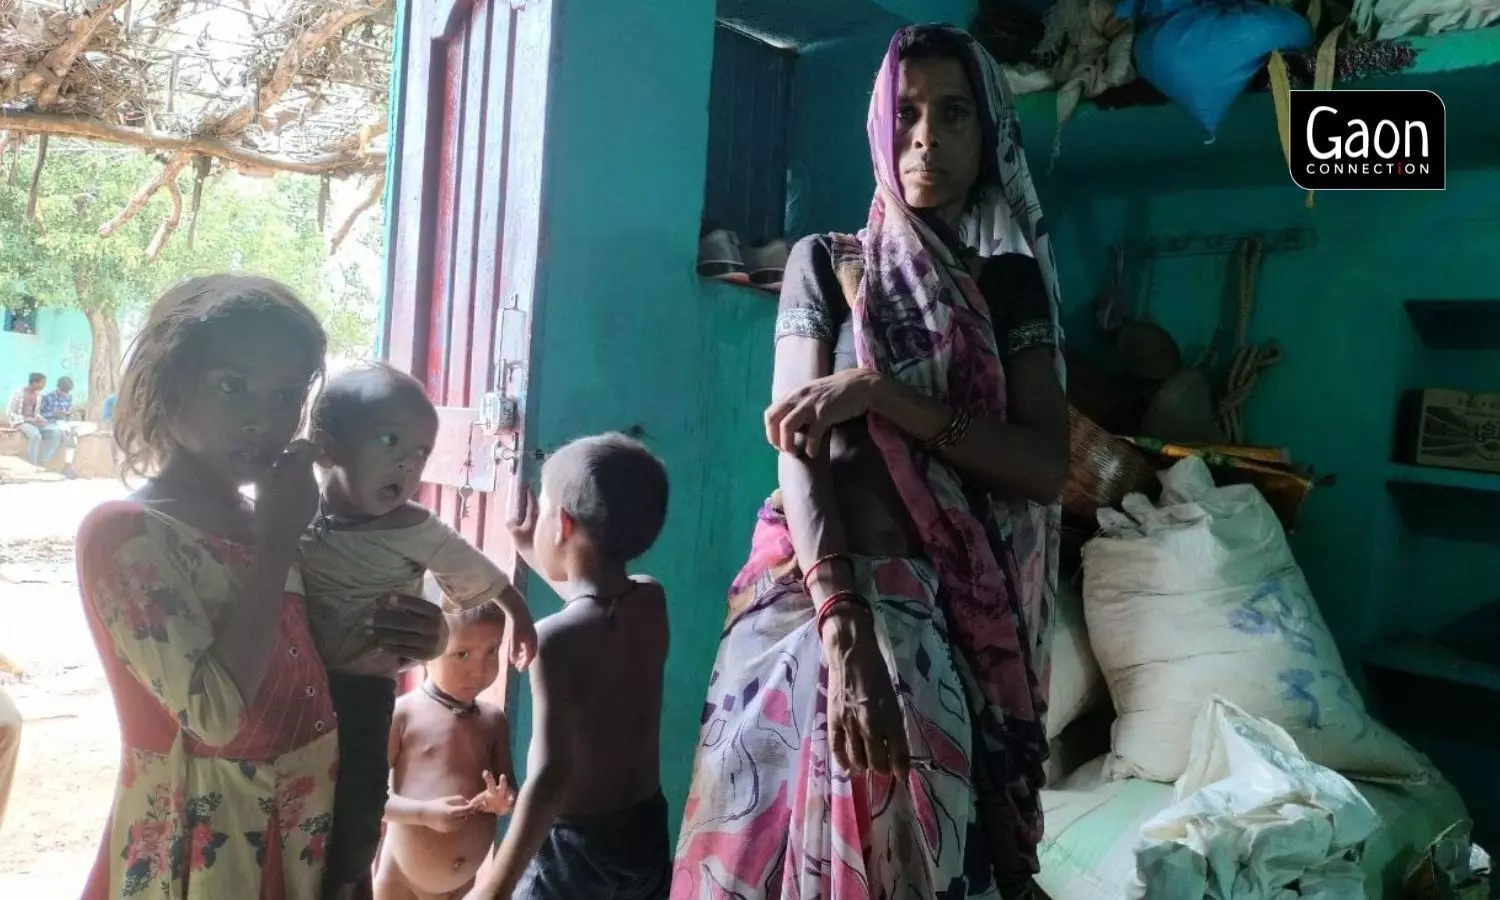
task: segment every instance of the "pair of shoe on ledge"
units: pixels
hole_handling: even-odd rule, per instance
[[[700,276],[749,285],[769,291],[780,291],[789,249],[785,240],[778,239],[743,250],[739,236],[726,229],[717,229],[704,234],[700,240],[697,270]]]

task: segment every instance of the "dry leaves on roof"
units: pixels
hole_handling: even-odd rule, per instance
[[[66,135],[131,146],[159,154],[164,168],[119,215],[114,227],[138,212],[158,189],[176,193],[176,176],[189,170],[204,178],[215,164],[259,176],[285,171],[334,177],[383,173],[385,128],[392,43],[393,0],[0,0],[0,153],[29,136]]]

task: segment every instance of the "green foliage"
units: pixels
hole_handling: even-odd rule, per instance
[[[99,227],[117,216],[144,183],[161,171],[161,163],[139,152],[53,138],[43,170],[36,223],[25,223],[24,216],[36,151],[35,139],[0,175],[0,297],[26,293],[48,304],[111,313],[145,307],[168,286],[186,277],[215,271],[238,271],[271,276],[290,286],[320,314],[329,330],[333,354],[365,355],[372,344],[376,300],[357,263],[327,261],[324,236],[316,227],[318,179],[291,175],[259,180],[230,173],[213,175],[205,184],[191,250],[187,243],[193,182],[191,168],[178,179],[184,205],[182,220],[156,261],[148,261],[145,253],[158,226],[169,215],[170,201],[164,189],[110,237],[99,237]]]
[[[56,142],[44,168],[37,208],[38,223],[24,223],[31,173],[35,165],[36,141],[14,161],[9,177],[0,183],[0,290],[34,295],[46,304],[71,304],[85,310],[111,311],[129,306],[151,290],[153,273],[145,267],[144,252],[150,238],[149,223],[159,216],[134,219],[108,241],[99,239],[97,230],[127,203],[135,188],[148,177],[150,161],[137,154],[115,159],[113,170],[102,154],[81,153],[61,142]]]

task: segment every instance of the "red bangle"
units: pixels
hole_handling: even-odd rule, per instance
[[[870,609],[869,600],[854,590],[842,590],[829,595],[817,609],[815,620],[817,632],[821,635],[822,627],[832,610],[841,603],[851,602],[863,606],[866,610]]]
[[[804,592],[810,595],[811,591],[809,587],[810,581],[812,577],[820,567],[831,562],[840,561],[848,561],[847,555],[840,553],[831,553],[819,558],[806,569],[803,576],[803,584]]]

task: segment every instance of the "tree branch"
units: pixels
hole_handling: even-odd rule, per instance
[[[195,176],[190,211],[191,219],[186,237],[188,250],[192,251],[195,238],[204,184],[212,169],[212,160],[207,157],[197,157]]]
[[[254,97],[215,122],[206,123],[206,128],[221,136],[238,133],[253,121],[259,113],[267,113],[290,87],[305,62],[324,45],[343,34],[347,28],[380,12],[390,0],[372,0],[371,4],[361,9],[331,10],[327,12],[286,47],[271,74],[260,86]]]
[[[333,233],[330,240],[329,255],[333,255],[352,230],[359,218],[367,211],[380,202],[385,188],[385,176],[383,172],[373,180],[370,188],[362,199],[354,208],[344,221]]]
[[[176,190],[175,182],[179,174],[193,157],[180,154],[167,161],[157,175],[141,187],[136,194],[114,218],[100,227],[99,232],[100,237],[109,237],[144,208],[156,191],[170,183],[175,197],[175,215],[180,216],[180,192]],[[164,240],[165,235],[158,231],[158,237]],[[157,239],[153,238],[152,244],[156,243]]]
[[[180,224],[182,213],[182,195],[174,177],[165,182],[164,186],[169,196],[170,202],[170,210],[168,216],[162,221],[147,248],[146,257],[147,262],[155,262],[159,256],[168,237]]]
[[[110,116],[91,118],[50,114],[79,56],[101,48],[89,46],[101,28],[112,27],[116,12],[134,0],[85,0],[87,12],[67,21],[68,35],[30,72],[18,80],[8,95],[33,97],[31,110],[11,113],[0,107],[0,132],[9,140],[31,133],[69,135],[168,153],[163,169],[143,185],[119,213],[99,230],[100,237],[110,236],[142,210],[164,186],[171,196],[171,212],[149,243],[148,258],[155,258],[182,219],[182,197],[176,183],[181,172],[195,159],[217,158],[248,175],[266,176],[279,171],[338,177],[380,169],[385,152],[367,150],[370,139],[384,129],[384,122],[373,122],[323,156],[302,159],[267,155],[241,145],[238,136],[259,119],[263,130],[274,117],[273,108],[304,74],[321,78],[319,72],[308,72],[309,63],[329,44],[339,40],[353,25],[372,20],[391,5],[391,0],[353,0],[359,5],[341,8],[296,6],[275,28],[280,34],[292,34],[271,68],[255,74],[248,95],[205,118],[192,137],[178,138],[156,134],[148,117],[145,130],[113,123]],[[139,23],[147,29],[173,21],[182,7],[192,5],[192,0],[163,0],[154,20]],[[176,80],[175,60],[169,77],[167,102],[169,109]],[[127,6],[126,18],[135,19],[140,11]]]
[[[40,110],[47,110],[57,101],[62,84],[77,57],[87,46],[98,29],[112,19],[114,12],[124,5],[125,0],[99,0],[96,6],[87,13],[68,22],[69,37],[46,55],[34,70],[19,81],[17,88],[19,95],[36,95],[35,107]]]
[[[370,143],[376,138],[386,134],[389,127],[388,117],[382,116],[360,128],[358,135],[358,152],[363,155],[370,152]]]
[[[112,124],[89,118],[30,112],[10,112],[0,109],[0,128],[21,133],[66,135],[137,147],[149,151],[165,151],[220,159],[243,171],[256,174],[280,171],[314,175],[328,174],[342,177],[382,167],[385,154],[382,150],[370,150],[361,158],[341,153],[302,158],[272,156],[218,139],[202,138],[182,138],[152,133],[145,130]]]
[[[339,36],[351,25],[374,15],[389,0],[373,0],[371,5],[361,9],[329,11],[285,48],[270,78],[261,85],[250,102],[243,103],[231,113],[205,124],[204,131],[226,137],[238,134],[255,119],[257,112],[269,109],[291,85],[306,59],[328,42]],[[163,184],[163,178],[159,176],[146,184],[115,219],[101,228],[100,236],[107,236],[136,214]],[[163,173],[175,181],[176,176],[193,159],[188,149],[179,149],[165,165]]]
[[[25,221],[29,223],[36,221],[36,213],[39,196],[39,187],[48,148],[48,136],[43,134],[39,140],[38,151],[30,186],[25,216]]]
[[[353,156],[361,156],[380,153],[379,149],[373,150],[370,147],[371,142],[387,133],[389,125],[388,116],[382,115],[370,119],[356,131],[350,133],[333,147],[336,152],[347,153]]]

